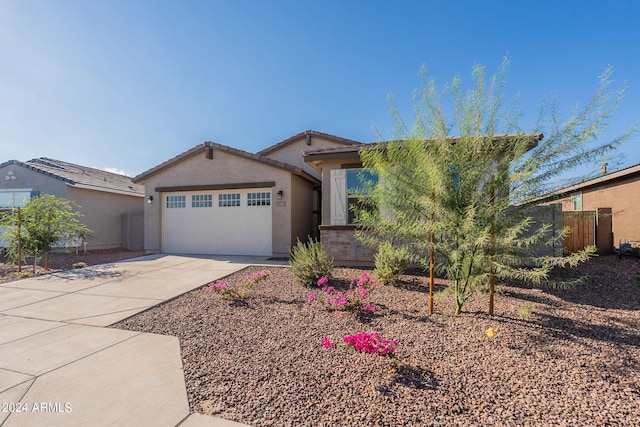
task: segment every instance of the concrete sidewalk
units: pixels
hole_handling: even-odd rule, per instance
[[[142,425],[195,427],[204,426],[232,427],[240,424],[218,418],[189,413],[178,338],[174,337],[105,328],[107,326],[176,296],[237,271],[249,265],[281,265],[285,264],[254,257],[221,257],[154,255],[124,261],[0,284],[0,426],[138,426]]]

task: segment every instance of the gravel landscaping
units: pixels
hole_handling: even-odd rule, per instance
[[[113,326],[118,328],[176,336],[180,339],[189,402],[192,410],[255,426],[421,426],[426,425],[577,426],[640,426],[640,290],[635,277],[640,268],[638,258],[598,257],[581,266],[579,271],[591,277],[576,289],[561,291],[538,290],[527,286],[501,286],[496,301],[494,318],[487,315],[487,295],[472,296],[461,315],[454,316],[454,302],[446,281],[438,280],[434,315],[428,315],[427,277],[406,275],[398,286],[384,286],[372,291],[371,301],[379,307],[373,315],[327,310],[321,303],[307,301],[309,292],[319,290],[297,284],[287,268],[269,268],[270,278],[256,285],[249,299],[235,303],[218,295],[198,289]],[[394,357],[358,353],[351,347],[341,346],[325,349],[321,343],[324,335],[339,343],[344,336],[361,332],[378,332],[383,338],[397,340]],[[337,268],[330,284],[339,289],[347,289],[350,279],[359,277],[362,270]],[[262,269],[251,267],[222,280],[234,288],[239,286],[243,278]],[[576,272],[558,271],[559,276],[572,276]],[[485,333],[490,327],[496,332],[492,338]]]

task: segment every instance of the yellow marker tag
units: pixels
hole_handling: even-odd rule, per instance
[[[495,334],[495,329],[492,327],[485,331],[485,333],[489,338],[493,338]]]

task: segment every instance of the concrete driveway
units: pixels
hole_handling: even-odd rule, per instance
[[[254,257],[222,257],[151,255],[124,261],[0,284],[0,425],[5,426],[178,426],[241,426],[233,422],[189,412],[178,339],[174,337],[105,328],[114,323],[162,302],[237,271],[249,265],[281,265],[285,264]]]

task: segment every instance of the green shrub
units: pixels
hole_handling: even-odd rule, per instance
[[[518,314],[520,318],[525,320],[528,319],[532,316],[535,311],[535,304],[531,303],[528,303],[518,309]]]
[[[311,237],[307,243],[303,243],[298,239],[296,246],[291,249],[290,264],[294,276],[299,283],[310,285],[315,285],[320,278],[325,277],[330,277],[334,266],[333,259],[329,258],[322,248],[320,242]]]
[[[397,280],[399,275],[404,273],[410,261],[411,255],[409,251],[406,247],[394,247],[390,242],[383,242],[379,247],[374,259],[375,261],[375,270],[374,272],[379,281],[385,284],[394,284]]]

